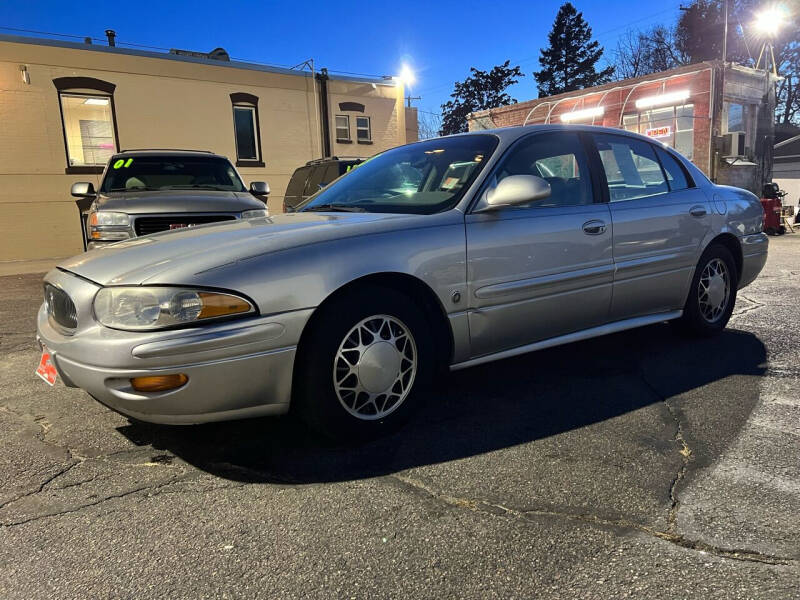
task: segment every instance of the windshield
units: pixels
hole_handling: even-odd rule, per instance
[[[245,191],[244,185],[232,165],[226,160],[220,158],[207,156],[123,156],[112,157],[101,188],[101,192],[151,190],[201,189],[238,192]]]
[[[497,139],[491,135],[470,135],[426,141],[396,148],[375,156],[352,170],[336,182],[312,196],[299,210],[303,211],[355,211],[430,214],[453,208],[471,185],[497,145]]]

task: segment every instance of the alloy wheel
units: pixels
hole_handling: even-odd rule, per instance
[[[339,401],[349,414],[361,420],[376,420],[384,418],[399,408],[410,392],[417,372],[417,347],[409,328],[397,318],[387,315],[373,315],[362,320],[348,331],[340,345],[334,358],[333,373],[333,383]]]
[[[714,258],[706,264],[701,274],[698,286],[698,296],[700,312],[704,319],[709,323],[714,323],[722,317],[727,309],[730,298],[730,276],[726,263],[719,258]]]

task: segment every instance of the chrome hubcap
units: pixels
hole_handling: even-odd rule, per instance
[[[338,399],[347,412],[360,419],[373,420],[384,418],[398,408],[410,393],[417,370],[417,351],[415,341],[408,328],[396,318],[386,315],[375,315],[362,320],[347,333],[339,347],[334,360],[333,381]]]
[[[726,264],[720,258],[715,258],[708,263],[702,271],[698,287],[698,296],[700,311],[705,320],[712,323],[720,319],[726,310],[730,296],[730,279]]]

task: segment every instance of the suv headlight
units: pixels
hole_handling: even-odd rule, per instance
[[[249,210],[241,212],[241,218],[243,219],[268,217],[268,210],[264,209],[257,209],[253,210]]]
[[[128,214],[124,213],[109,211],[97,211],[90,213],[88,221],[89,227],[88,235],[90,240],[111,241],[123,240],[133,237],[130,225],[130,218]]]
[[[97,321],[110,328],[129,330],[153,330],[255,312],[254,306],[244,298],[231,294],[172,287],[108,287],[100,290],[94,298],[94,311]]]

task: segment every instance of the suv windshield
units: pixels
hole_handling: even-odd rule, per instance
[[[217,157],[203,156],[148,156],[123,155],[111,157],[101,189],[101,192],[151,190],[198,189],[243,192],[245,188],[236,171],[228,161]]]
[[[354,211],[431,214],[452,208],[471,185],[497,145],[497,139],[490,135],[468,135],[417,143],[393,149],[371,158],[328,187],[315,194],[300,210],[305,211],[345,210]]]

